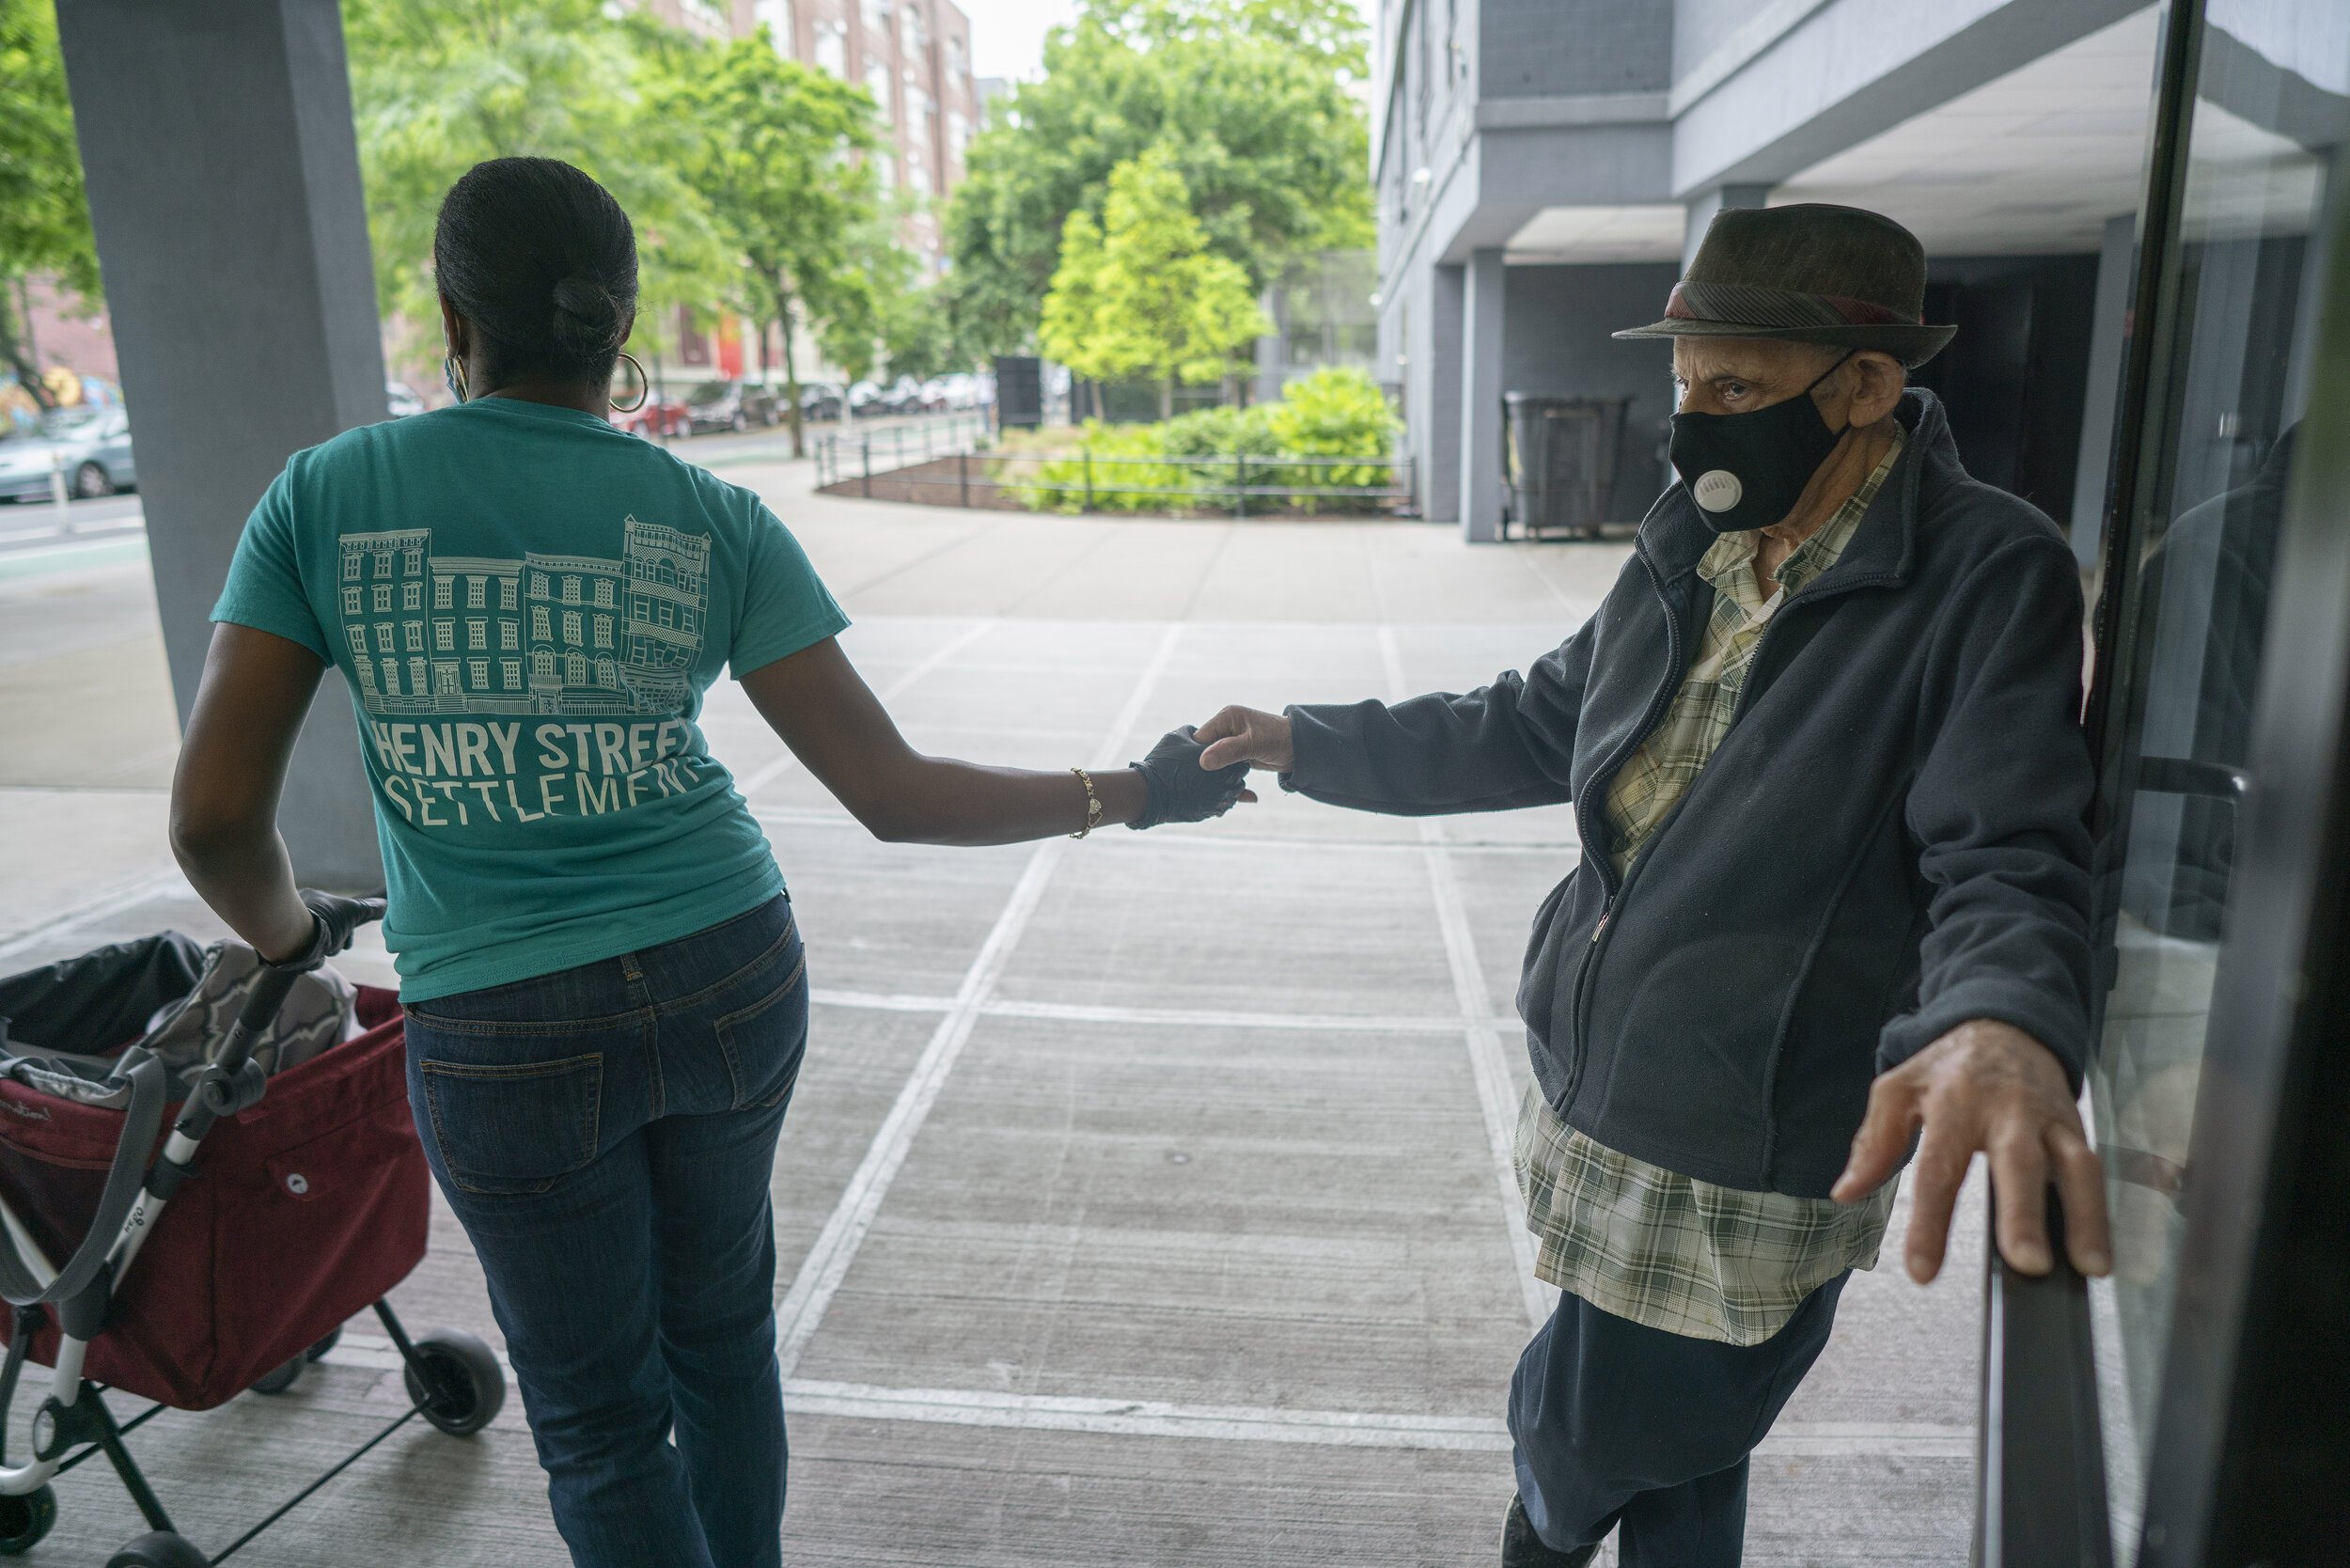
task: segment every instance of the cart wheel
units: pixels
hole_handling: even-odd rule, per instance
[[[268,1372],[250,1386],[252,1391],[265,1395],[276,1395],[289,1391],[298,1383],[307,1364],[306,1356],[297,1356]]]
[[[306,1352],[306,1358],[311,1362],[321,1361],[337,1347],[343,1334],[343,1326],[338,1325]]]
[[[492,1349],[478,1337],[462,1331],[442,1329],[418,1338],[405,1372],[406,1388],[412,1403],[431,1424],[452,1435],[472,1435],[486,1427],[501,1409],[507,1389],[504,1372]]]
[[[107,1568],[209,1568],[209,1559],[190,1542],[176,1532],[154,1532],[137,1538],[117,1551],[107,1563]]]
[[[0,1496],[0,1556],[22,1556],[44,1537],[55,1522],[57,1511],[54,1491],[49,1485],[43,1485],[30,1493],[19,1496]]]

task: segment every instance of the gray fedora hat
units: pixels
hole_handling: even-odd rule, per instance
[[[1714,217],[1686,274],[1672,291],[1663,321],[1615,334],[1616,338],[1743,336],[1884,352],[1914,368],[1940,351],[1955,336],[1956,326],[1922,323],[1926,265],[1922,246],[1910,232],[1888,217],[1860,209],[1823,203],[1721,211]]]

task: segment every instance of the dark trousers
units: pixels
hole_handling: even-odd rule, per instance
[[[1525,1351],[1512,1379],[1509,1414],[1519,1489],[1529,1520],[1545,1545],[1566,1554],[1598,1542],[1617,1528],[1621,1568],[1736,1568],[1742,1555],[1749,1456],[1827,1341],[1844,1275],[1815,1290],[1777,1336],[1746,1348],[1668,1333],[1617,1317],[1568,1294]]]
[[[782,899],[678,942],[556,974],[414,1006],[407,1019],[411,1096],[430,1165],[479,1256],[548,1482],[554,1519],[579,1568],[779,1568],[787,1452],[772,1300],[776,1263],[770,1193],[775,1149],[804,1051],[809,1008],[799,939],[787,901]]]

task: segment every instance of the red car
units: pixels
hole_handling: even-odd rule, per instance
[[[642,406],[629,411],[614,411],[608,417],[615,426],[631,433],[651,438],[690,435],[691,420],[688,407],[681,398],[649,392]]]

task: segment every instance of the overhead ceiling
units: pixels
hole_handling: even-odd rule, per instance
[[[2044,254],[2097,250],[2106,220],[2136,210],[2152,107],[2158,9],[2151,7],[1826,159],[1772,190],[1771,205],[1826,200],[1882,211],[1910,227],[1935,256]],[[1679,260],[1684,238],[1682,209],[1677,204],[1624,208],[1547,208],[1527,223],[1506,247],[1512,262]]]

